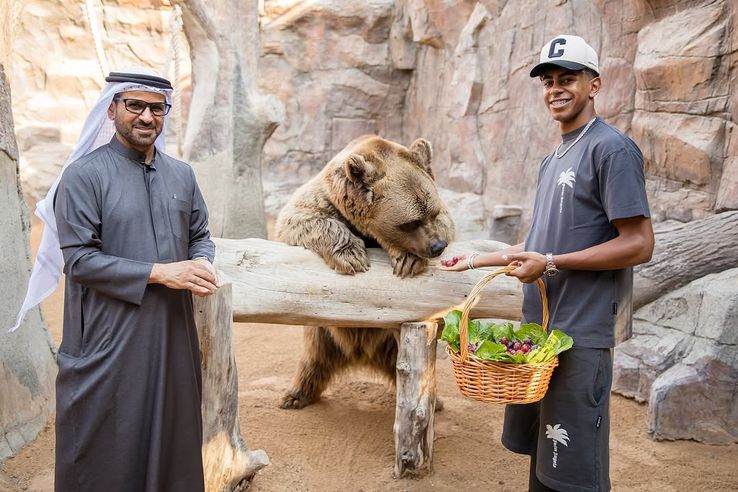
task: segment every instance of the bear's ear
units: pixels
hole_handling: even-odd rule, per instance
[[[344,171],[348,180],[356,186],[360,188],[365,187],[369,187],[377,180],[378,174],[376,168],[361,155],[359,154],[351,153],[344,163]]]
[[[430,142],[421,138],[417,138],[411,145],[409,149],[416,157],[418,165],[429,174],[432,179],[435,179],[431,165],[432,159],[432,150]]]

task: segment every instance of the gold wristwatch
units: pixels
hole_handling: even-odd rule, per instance
[[[553,253],[545,253],[546,263],[546,267],[544,271],[545,275],[550,277],[556,275],[559,271],[555,264],[553,260]]]

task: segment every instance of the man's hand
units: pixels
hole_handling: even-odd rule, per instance
[[[220,286],[220,282],[215,268],[211,262],[205,257],[199,257],[194,259],[194,261],[199,261],[208,269],[215,279],[215,284],[216,288]]]
[[[149,279],[149,283],[158,283],[172,289],[187,290],[198,296],[203,297],[213,294],[217,288],[218,284],[217,278],[214,267],[205,259],[198,259],[164,264],[154,263]]]
[[[523,252],[514,254],[508,254],[502,257],[512,265],[517,267],[506,275],[517,277],[521,282],[528,283],[533,282],[542,276],[546,268],[546,259],[545,255],[535,252]]]

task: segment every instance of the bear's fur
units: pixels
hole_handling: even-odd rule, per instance
[[[408,148],[374,135],[366,135],[352,141],[328,163],[320,173],[298,189],[277,217],[276,230],[278,239],[288,244],[302,246],[320,255],[330,267],[340,273],[353,274],[365,271],[370,267],[364,241],[375,241],[389,254],[394,274],[403,278],[419,274],[427,267],[429,259],[440,256],[453,237],[454,225],[446,206],[439,197],[431,167],[432,154],[429,142],[419,138]],[[364,365],[374,368],[394,381],[397,352],[398,330],[364,328],[304,327],[304,352],[293,388],[283,397],[282,408],[301,408],[316,401],[334,374],[353,365]]]

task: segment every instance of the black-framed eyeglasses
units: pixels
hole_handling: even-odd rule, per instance
[[[151,113],[155,116],[160,117],[168,114],[171,108],[170,104],[162,102],[154,102],[150,103],[142,100],[126,98],[124,99],[115,97],[117,98],[112,99],[116,102],[124,101],[125,109],[134,114],[141,115],[146,109],[148,107]]]

